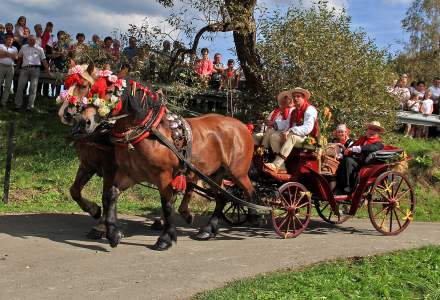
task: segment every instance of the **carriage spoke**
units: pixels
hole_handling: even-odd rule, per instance
[[[280,229],[284,226],[286,221],[289,219],[289,215],[288,215],[285,217],[284,218],[282,222],[279,227]]]
[[[410,191],[409,189],[403,192],[398,196],[396,194],[395,200],[400,202],[401,198],[409,192]]]
[[[299,206],[296,206],[297,209],[299,209],[308,205],[308,202],[305,202]]]
[[[294,222],[295,224],[295,219],[296,219],[301,227],[301,228],[304,227],[304,226],[300,219],[295,215],[294,216]]]
[[[383,226],[388,215],[390,208],[389,210],[389,206],[387,210],[387,211],[383,219],[382,220],[381,225],[380,223],[380,228],[383,228]]]
[[[374,217],[375,218],[380,214],[386,210],[384,209],[386,209],[390,206],[386,206],[382,208],[382,210],[375,214]]]
[[[399,225],[399,229],[403,228],[402,227],[402,226],[398,217],[396,210],[393,210],[394,213],[398,224]]]
[[[327,202],[327,204],[320,210],[323,211],[329,206],[329,202]]]
[[[393,197],[396,197],[398,192],[399,192],[399,190],[401,186],[404,181],[403,178],[400,178],[400,181],[395,191],[395,194],[393,194]]]
[[[393,212],[394,211],[392,207],[390,207],[391,212],[390,217],[390,225],[389,232],[392,232],[392,226]]]
[[[331,216],[333,215],[333,211],[331,209],[328,217],[329,220],[331,220]]]
[[[376,190],[380,196],[384,199],[388,199],[390,198],[386,196],[378,189],[376,189]],[[378,202],[380,201],[376,201],[374,202]]]

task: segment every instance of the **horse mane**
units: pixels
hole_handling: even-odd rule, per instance
[[[133,95],[132,89],[132,85],[128,85],[123,96],[123,112],[133,117],[136,121],[143,120],[147,116],[148,108],[148,101],[142,101],[143,95],[143,91],[137,88]]]

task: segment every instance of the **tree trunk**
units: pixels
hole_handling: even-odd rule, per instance
[[[225,0],[226,7],[232,23],[236,29],[233,32],[233,36],[237,54],[239,60],[245,76],[248,89],[256,98],[264,92],[264,86],[262,72],[262,66],[256,50],[256,22],[254,16],[254,11],[256,4],[256,0]]]

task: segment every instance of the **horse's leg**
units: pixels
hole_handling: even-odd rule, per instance
[[[120,174],[113,181],[111,177],[104,181],[104,189],[103,194],[105,198],[105,203],[107,204],[105,213],[105,218],[106,236],[112,248],[116,247],[119,243],[123,236],[122,230],[118,227],[117,220],[117,200],[121,192],[129,187],[134,185],[136,183],[124,175]]]
[[[164,221],[163,230],[156,243],[154,246],[155,249],[161,251],[169,249],[172,245],[172,241],[177,242],[177,233],[175,225],[175,218],[174,205],[176,194],[170,185],[166,186],[167,187],[160,188],[161,202]]]
[[[114,178],[114,174],[115,174],[113,170],[108,170],[104,169],[103,175],[103,179],[102,202],[102,215],[99,220],[98,224],[96,226],[92,227],[91,231],[87,234],[87,238],[96,240],[100,239],[104,237],[106,232],[106,227],[105,222],[106,218],[106,214],[108,210],[107,203],[107,199],[106,194],[109,192],[105,189],[109,189]]]
[[[178,209],[178,211],[181,216],[186,222],[186,223],[190,225],[193,223],[194,217],[190,210],[189,205],[189,203],[192,197],[193,193],[193,187],[189,186],[185,192],[181,203]]]
[[[70,188],[70,193],[72,198],[76,201],[83,211],[89,213],[93,218],[98,219],[101,217],[101,208],[97,204],[82,197],[81,192],[84,187],[95,173],[94,171],[90,169],[85,167],[81,164],[77,171],[76,177],[74,182]]]
[[[189,186],[186,190],[181,203],[178,210],[179,213],[186,223],[190,225],[193,223],[194,217],[189,208],[189,203],[192,197],[193,192],[193,188]],[[165,223],[163,216],[161,216],[161,218],[154,221],[151,226],[151,229],[156,230],[163,230],[164,226],[164,221]]]
[[[195,238],[199,240],[208,240],[215,237],[219,230],[219,221],[223,215],[223,211],[225,204],[224,198],[221,194],[217,194],[215,198],[216,203],[214,211],[208,222],[208,224],[202,227],[197,234]],[[215,182],[221,186],[222,181],[224,177],[224,173],[221,171],[215,175]]]

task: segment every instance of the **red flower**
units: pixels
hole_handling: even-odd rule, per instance
[[[75,96],[70,96],[69,99],[69,104],[74,105],[78,104],[77,103],[77,97]]]

